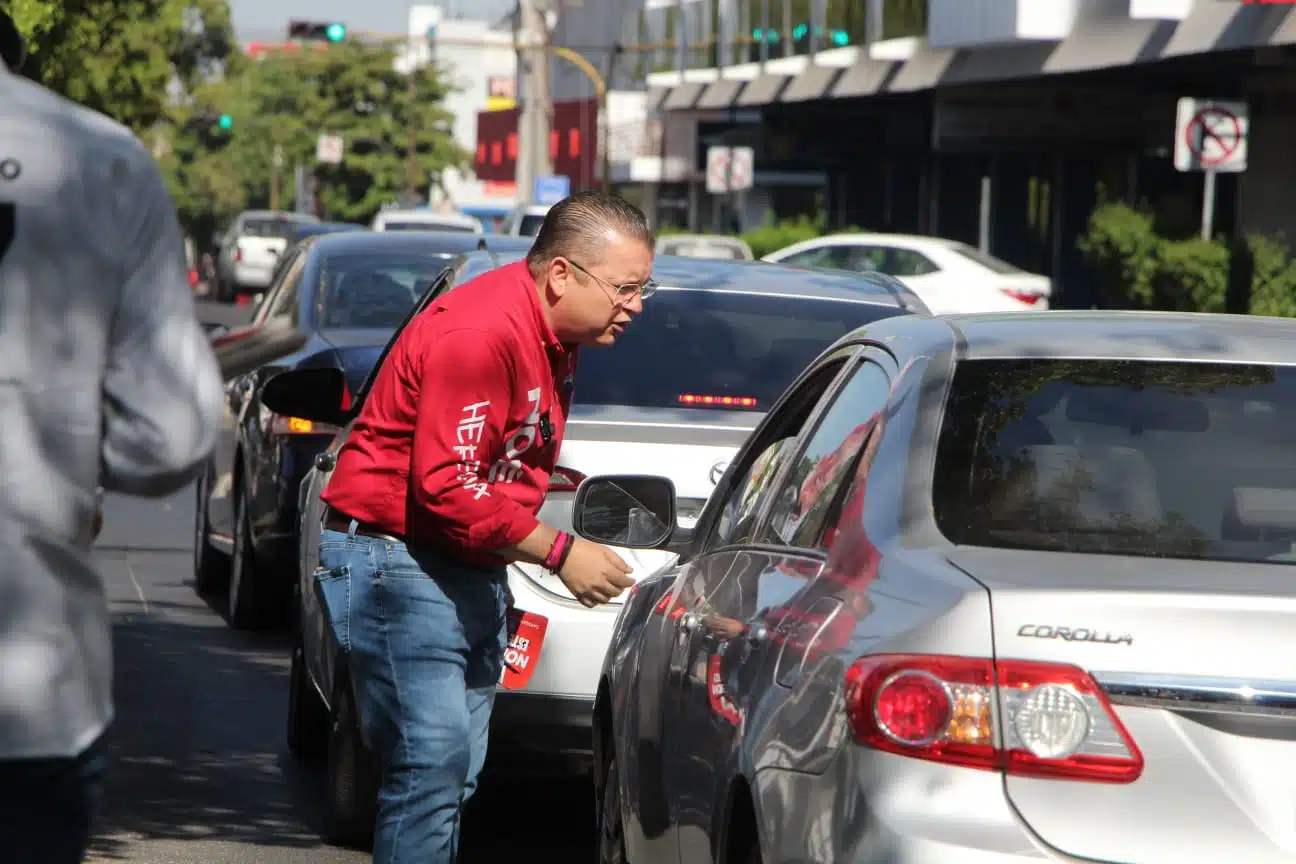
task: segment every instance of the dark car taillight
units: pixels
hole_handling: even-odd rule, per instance
[[[1041,662],[928,655],[879,655],[860,658],[846,671],[845,706],[854,736],[862,744],[888,753],[984,770],[1000,770],[1010,775],[1127,784],[1138,779],[1143,769],[1144,758],[1098,684],[1086,671],[1074,666]]]

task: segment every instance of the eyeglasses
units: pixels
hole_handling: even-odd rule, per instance
[[[566,259],[573,267],[612,291],[614,295],[614,303],[619,305],[631,302],[636,295],[644,299],[651,297],[657,289],[657,285],[651,278],[642,283],[636,283],[617,285],[593,273],[578,263],[570,259]]]

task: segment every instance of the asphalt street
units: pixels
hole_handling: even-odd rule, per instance
[[[369,854],[325,846],[319,839],[321,780],[316,769],[304,769],[289,759],[284,742],[288,676],[288,640],[284,633],[250,634],[235,632],[192,589],[193,492],[188,490],[162,502],[110,497],[98,548],[115,623],[117,721],[112,734],[112,759],[107,780],[105,810],[90,862],[129,861],[145,864],[336,864],[370,861]],[[594,859],[592,796],[588,782],[560,780],[518,782],[496,778],[485,781],[465,821],[464,864],[491,864],[519,856],[574,861]]]

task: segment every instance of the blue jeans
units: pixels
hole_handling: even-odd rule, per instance
[[[101,738],[80,756],[71,758],[0,761],[0,859],[9,864],[80,864],[88,848],[101,791],[105,744]]]
[[[321,537],[320,564],[324,575],[344,573],[348,583],[342,593],[325,587],[323,594],[344,600],[329,599],[329,613],[344,650],[356,693],[361,724],[381,771],[373,860],[377,864],[453,864],[457,857],[461,809],[474,790],[486,756],[489,720],[505,651],[508,593],[505,569],[468,567],[429,551],[386,540],[325,529]]]

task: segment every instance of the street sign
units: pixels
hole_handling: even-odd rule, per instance
[[[555,204],[570,195],[570,178],[564,175],[544,176],[536,178],[534,188],[534,200],[536,204],[542,206]]]
[[[1203,100],[1184,97],[1179,100],[1177,106],[1174,157],[1175,169],[1181,172],[1244,172],[1247,166],[1247,140],[1249,128],[1249,115],[1247,102],[1238,100]]]
[[[727,147],[713,146],[708,148],[706,173],[707,191],[712,194],[723,194],[750,189],[753,183],[754,167],[754,150],[749,147]]]
[[[317,160],[322,163],[333,164],[338,164],[343,161],[344,149],[344,140],[341,136],[333,135],[320,135],[317,144]]]

